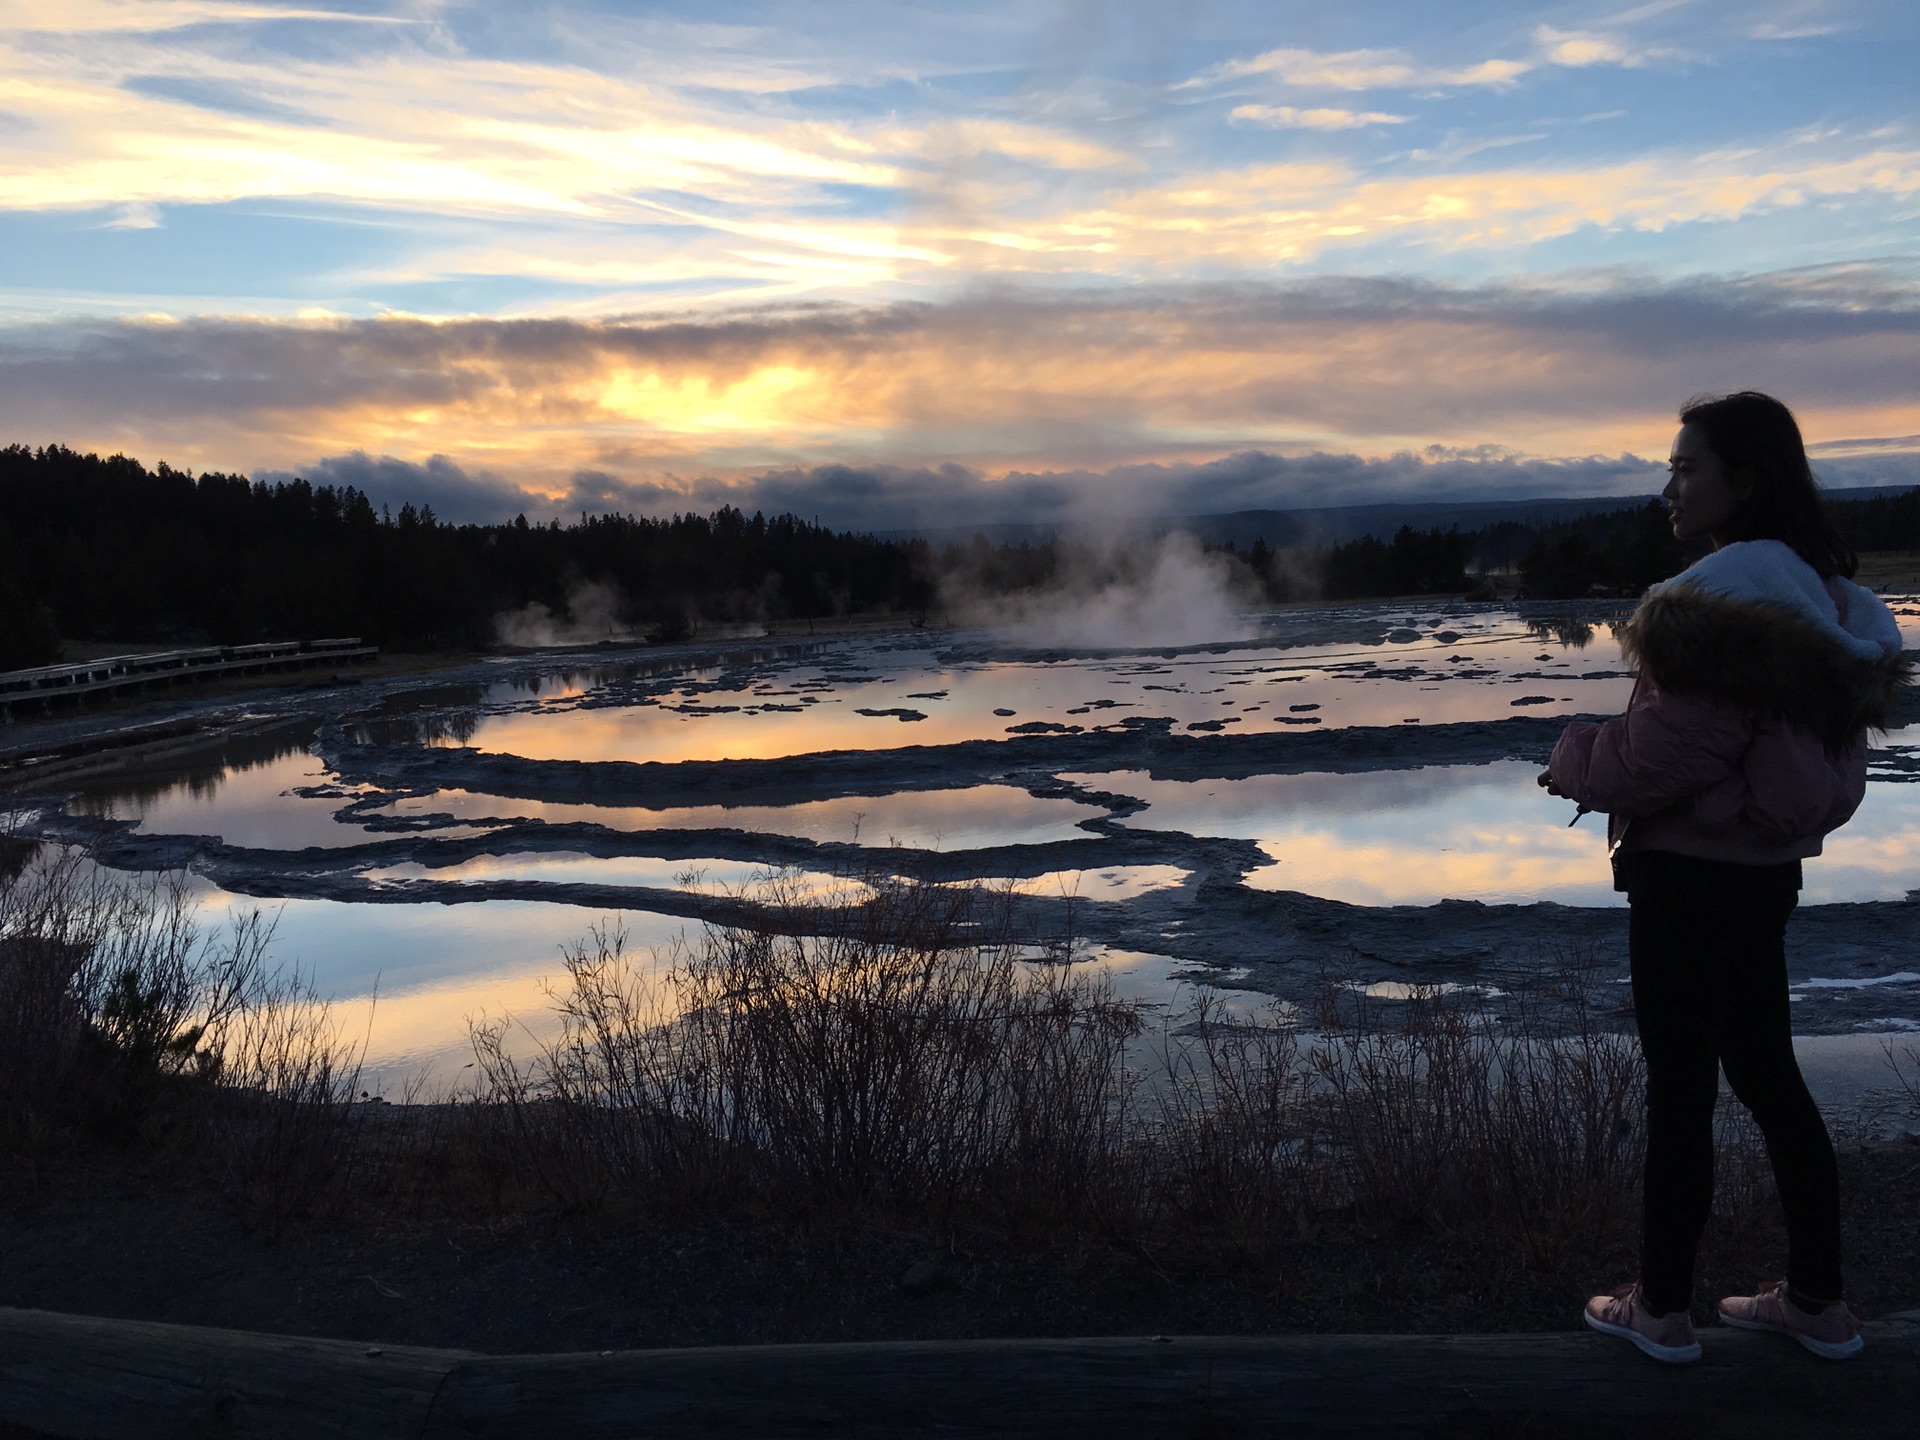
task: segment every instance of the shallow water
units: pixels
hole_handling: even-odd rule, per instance
[[[145,834],[214,835],[231,845],[262,849],[338,848],[364,843],[377,837],[363,827],[339,822],[334,815],[358,790],[342,788],[338,795],[319,798],[296,793],[314,787],[336,788],[326,765],[302,745],[266,759],[229,767],[211,777],[196,777],[134,791],[107,789],[84,796],[74,808],[84,813],[134,820]]]
[[[1014,887],[1018,893],[1050,896],[1055,895],[1107,902],[1116,902],[1182,886],[1194,873],[1173,864],[1117,866],[1094,870],[1088,869],[1053,871],[1015,880]]]
[[[473,695],[431,739],[534,760],[661,761],[775,758],[840,750],[882,750],[1030,733],[1074,733],[1144,717],[1168,717],[1180,731],[1253,733],[1293,728],[1426,724],[1619,711],[1632,685],[1607,618],[1625,613],[1619,605],[1584,618],[1564,605],[1523,613],[1495,606],[1421,608],[1358,604],[1259,616],[1254,640],[1129,654],[1017,651],[979,631],[841,640],[732,665],[675,671],[659,664],[572,673],[532,685],[495,685]],[[1910,644],[1920,644],[1920,605],[1895,600],[1895,611]]]
[[[458,1086],[470,1067],[469,1022],[510,1019],[513,1053],[526,1054],[556,1030],[549,989],[565,982],[562,948],[587,941],[593,923],[625,932],[629,954],[670,953],[675,944],[700,933],[696,924],[639,910],[589,914],[571,906],[527,901],[489,901],[470,904],[355,904],[305,899],[265,902],[206,887],[203,893],[209,919],[257,907],[274,920],[273,956],[301,966],[321,993],[331,996],[341,1034],[364,1044],[367,1086],[394,1099],[411,1078],[441,1089]]]
[[[1227,781],[1156,780],[1138,773],[1068,774],[1064,779],[1143,800],[1148,807],[1120,822],[1133,827],[1252,839],[1274,862],[1242,879],[1252,889],[1297,891],[1358,904],[1429,904],[1447,898],[1518,904],[1544,899],[1570,905],[1618,905],[1626,898],[1613,890],[1603,815],[1588,814],[1572,824],[1576,808],[1537,787],[1538,766],[1520,761],[1342,775],[1265,775]],[[1920,785],[1873,781],[1854,820],[1827,841],[1824,855],[1805,861],[1802,904],[1904,899],[1920,877]]]
[[[1105,815],[1105,810],[1064,798],[1042,798],[1008,785],[978,785],[962,788],[848,797],[783,806],[721,805],[653,808],[523,800],[452,789],[401,799],[367,813],[418,816],[441,814],[478,822],[533,818],[555,824],[581,822],[623,831],[732,829],[808,839],[937,850],[958,850],[1041,843],[1081,837],[1080,822]]]
[[[671,677],[606,672],[573,676],[540,690],[494,686],[460,723],[430,741],[535,760],[656,761],[775,758],[840,750],[877,750],[1037,733],[1077,733],[1145,717],[1167,717],[1178,731],[1254,733],[1312,726],[1397,725],[1618,710],[1631,684],[1609,629],[1561,626],[1565,639],[1537,632],[1511,612],[1483,610],[1406,614],[1397,625],[1359,608],[1266,617],[1266,640],[1141,655],[1033,655],[1014,659],[979,635],[868,639],[819,647],[825,654]],[[1367,628],[1369,640],[1314,638],[1344,628]]]
[[[763,886],[777,877],[783,895],[796,903],[856,903],[864,887],[827,873],[790,869],[775,870],[763,864],[708,858],[670,860],[645,856],[601,857],[563,851],[478,856],[455,864],[434,867],[417,862],[371,868],[363,872],[366,879],[386,884],[426,881],[473,885],[501,879],[551,884],[652,888],[723,894]]]
[[[487,898],[488,884],[635,890],[633,905],[604,913],[645,949],[699,934],[698,923],[639,909],[647,889],[706,895],[752,886],[776,857],[802,904],[845,895],[844,874],[910,869],[914,852],[967,858],[947,873],[998,877],[1035,900],[1091,902],[1081,913],[1159,918],[1115,927],[1093,951],[1124,992],[1167,997],[1193,963],[1136,945],[1178,949],[1211,883],[1369,905],[1426,905],[1445,899],[1615,907],[1600,815],[1567,827],[1573,808],[1536,788],[1537,765],[1520,761],[1192,780],[1093,766],[1027,766],[1019,735],[1086,735],[1156,717],[1189,738],[1616,712],[1631,688],[1609,630],[1564,608],[1529,618],[1495,607],[1354,606],[1263,617],[1259,637],[1227,645],[1125,654],[1015,651],[980,634],[868,637],[746,651],[695,666],[666,660],[572,669],[523,679],[437,686],[386,700],[346,725],[347,741],[416,754],[455,747],[535,761],[708,761],[1014,740],[938,762],[908,790],[767,804],[727,780],[662,781],[662,803],[648,805],[646,784],[623,779],[619,804],[593,804],[594,780],[550,799],[487,794],[483,770],[447,786],[345,782],[310,748],[314,727],[236,742],[191,770],[89,785],[72,810],[131,822],[135,836],[215,836],[260,864],[234,884],[271,894],[277,874],[319,879],[305,891],[357,897],[256,902],[207,886],[212,907],[261,904],[279,913],[278,956],[307,965],[352,1018],[370,1014],[378,1073],[464,1065],[467,1015],[545,1015],[541,981],[560,975],[560,946],[580,940],[603,910],[542,899]],[[1904,783],[1896,756],[1877,772],[1859,816],[1807,865],[1804,904],[1903,899],[1920,869],[1920,784]],[[1914,989],[1905,976],[1807,978],[1797,996],[1854,985],[1862,1024],[1873,1027],[1880,999]],[[1920,604],[1902,603],[1901,623],[1920,640]],[[372,858],[337,854],[347,846],[377,846]],[[513,787],[540,794],[539,773]],[[596,827],[547,837],[546,826]]]

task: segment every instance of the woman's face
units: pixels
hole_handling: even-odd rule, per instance
[[[1670,521],[1675,538],[1683,541],[1705,535],[1713,538],[1716,546],[1723,544],[1722,533],[1746,498],[1749,488],[1737,488],[1727,475],[1723,463],[1710,448],[1704,434],[1693,426],[1682,426],[1674,441],[1670,457],[1670,479],[1661,494],[1668,504]]]

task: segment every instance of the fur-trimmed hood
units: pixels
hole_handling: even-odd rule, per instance
[[[1832,749],[1844,746],[1868,729],[1884,729],[1899,691],[1912,682],[1912,663],[1902,652],[1898,626],[1877,595],[1844,579],[1826,583],[1785,544],[1767,539],[1727,545],[1671,580],[1653,587],[1618,633],[1623,654],[1666,692],[1713,695],[1808,728]]]

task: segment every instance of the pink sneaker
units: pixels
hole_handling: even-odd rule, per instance
[[[1752,1297],[1729,1297],[1719,1301],[1718,1311],[1724,1324],[1742,1329],[1777,1332],[1791,1336],[1812,1353],[1825,1359],[1847,1359],[1859,1354],[1864,1347],[1857,1319],[1843,1302],[1835,1302],[1817,1314],[1807,1314],[1789,1299],[1787,1282],[1782,1280],[1765,1287]]]
[[[1655,1318],[1643,1305],[1637,1282],[1610,1295],[1595,1296],[1586,1304],[1584,1321],[1595,1330],[1629,1340],[1643,1352],[1655,1359],[1670,1364],[1692,1363],[1700,1359],[1702,1351],[1689,1316],[1684,1310]]]

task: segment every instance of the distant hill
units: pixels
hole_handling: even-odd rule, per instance
[[[1337,545],[1369,535],[1385,541],[1404,525],[1419,530],[1476,530],[1504,522],[1540,527],[1574,519],[1636,509],[1648,503],[1649,494],[1623,496],[1548,498],[1489,501],[1387,502],[1348,506],[1257,510],[1146,519],[1136,527],[1153,535],[1182,529],[1205,543],[1227,543],[1246,550],[1258,539],[1270,550],[1301,544]],[[922,538],[937,547],[970,541],[977,533],[996,545],[1040,544],[1076,526],[1066,522],[1006,523],[879,531],[882,539]],[[1825,495],[1834,501],[1860,500],[1906,493],[1912,485],[1826,488]]]

